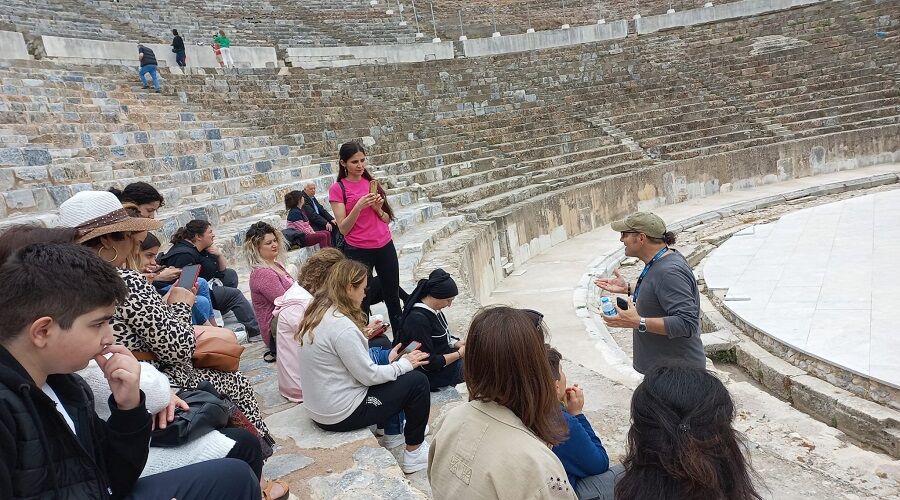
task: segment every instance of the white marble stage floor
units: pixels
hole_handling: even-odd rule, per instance
[[[776,223],[758,225],[742,230],[711,253],[703,269],[705,281],[710,288],[728,288],[725,305],[748,323],[796,349],[855,372],[900,388],[900,330],[896,316],[900,315],[900,190],[891,190],[801,210],[785,215]]]

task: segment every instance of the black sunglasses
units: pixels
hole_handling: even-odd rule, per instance
[[[531,316],[533,320],[536,327],[540,327],[543,320],[544,316],[541,312],[531,309],[520,309],[524,312]]]

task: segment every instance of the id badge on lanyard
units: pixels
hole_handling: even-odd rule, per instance
[[[633,301],[636,303],[638,299],[639,290],[641,285],[641,283],[644,278],[653,264],[661,258],[667,253],[669,249],[668,247],[664,247],[654,255],[654,257],[647,264],[640,274],[638,279],[636,283],[633,295]]]

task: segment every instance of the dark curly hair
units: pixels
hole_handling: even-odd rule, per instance
[[[633,394],[631,406],[632,424],[627,436],[627,453],[623,462],[625,473],[615,487],[615,499],[620,500],[742,500],[761,499],[750,478],[755,475],[745,455],[738,433],[731,426],[736,410],[728,391],[720,380],[706,370],[681,365],[657,366],[648,372]]]

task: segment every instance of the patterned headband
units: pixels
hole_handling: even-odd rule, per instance
[[[84,222],[75,227],[78,232],[78,236],[82,237],[91,231],[96,229],[129,219],[130,217],[125,209],[121,208],[113,211],[101,216]]]

